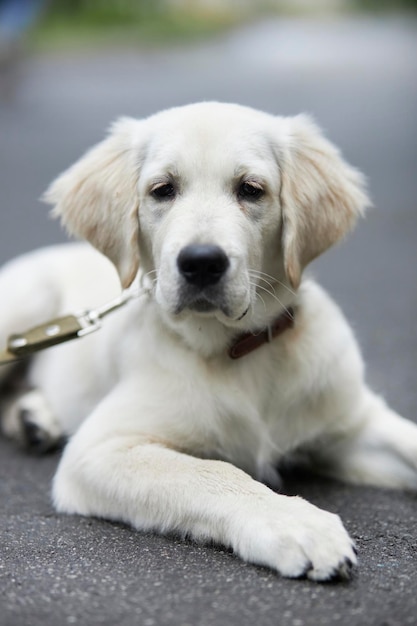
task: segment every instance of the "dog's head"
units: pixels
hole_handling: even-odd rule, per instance
[[[61,217],[70,232],[87,239],[115,263],[124,288],[133,281],[140,264],[154,281],[156,298],[165,311],[177,315],[193,312],[202,315],[214,315],[229,324],[243,317],[263,293],[270,292],[279,284],[295,289],[299,286],[303,268],[348,232],[368,203],[362,176],[342,159],[337,149],[325,139],[311,120],[304,116],[289,118],[275,117],[241,106],[215,103],[203,103],[168,110],[144,120],[121,119],[112,128],[109,137],[92,149],[54,182],[45,194],[45,199],[55,205],[54,214]]]

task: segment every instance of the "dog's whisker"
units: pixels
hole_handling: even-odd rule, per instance
[[[284,287],[291,295],[295,296],[297,295],[295,291],[290,288],[290,287],[278,279],[276,279],[278,284],[282,287]]]
[[[255,271],[251,270],[247,273],[249,273],[249,278],[252,279],[251,284],[252,285],[256,287],[260,286],[261,281],[265,283],[273,293],[275,293],[275,289],[272,283],[265,279],[257,275]]]
[[[267,274],[253,270],[249,270],[249,272],[248,272],[252,277],[258,279],[256,280],[261,280],[267,283],[268,284],[272,285],[277,280],[273,277]],[[266,278],[264,278],[263,274],[264,276],[265,274]]]
[[[258,285],[256,283],[250,282],[249,284],[253,287],[255,288],[255,297],[260,299],[259,300],[262,302],[266,313],[267,309],[266,304],[264,299],[262,297],[257,291],[256,289]]]
[[[250,269],[249,271],[252,273],[257,275],[258,276],[265,276],[269,279],[273,281],[274,281],[278,280],[273,276],[265,272],[259,271],[261,270]]]
[[[275,289],[272,283],[265,279],[261,277],[257,277],[258,283],[258,285],[260,281],[264,282],[270,289],[271,291],[275,293]]]
[[[292,317],[292,313],[291,312],[285,304],[279,299],[277,295],[264,287],[258,284],[257,288],[263,290],[281,305],[287,314],[291,317]]]
[[[260,293],[259,295],[257,292],[256,297],[259,298],[262,303],[264,307],[266,313],[267,309],[266,304],[264,300],[260,295]]]
[[[153,269],[146,273],[143,277],[143,279],[147,279],[149,280],[151,284],[151,288],[153,289],[158,281],[159,278],[157,269]],[[154,275],[155,275],[155,277],[151,276]]]
[[[259,270],[254,270],[249,270],[249,275],[253,278],[259,281],[262,281],[269,285],[274,292],[275,288],[273,287],[273,283],[275,283],[281,287],[285,289],[294,296],[297,294],[287,285],[279,279]],[[267,279],[263,277],[267,277]],[[273,281],[271,282],[268,281]]]

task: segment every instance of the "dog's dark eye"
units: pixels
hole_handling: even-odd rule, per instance
[[[257,183],[253,182],[245,182],[240,185],[238,190],[238,194],[241,199],[250,200],[257,200],[264,195],[264,191],[261,186]]]
[[[172,199],[175,195],[176,192],[173,184],[169,183],[163,183],[156,186],[151,190],[151,194],[155,199],[162,200]]]

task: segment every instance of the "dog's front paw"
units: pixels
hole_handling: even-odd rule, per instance
[[[352,567],[357,563],[356,551],[353,543],[338,516],[322,510],[299,498],[280,496],[274,496],[276,502],[263,502],[261,507],[254,506],[254,510],[248,515],[236,536],[238,540],[234,547],[241,557],[250,562],[267,566],[278,571],[281,575],[292,578],[307,576],[311,580],[324,581],[349,578]]]

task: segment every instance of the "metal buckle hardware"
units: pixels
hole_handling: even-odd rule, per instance
[[[77,315],[69,315],[50,320],[23,333],[13,334],[8,338],[6,350],[0,352],[0,365],[17,360],[36,352],[74,339],[83,337],[101,328],[101,319],[110,313],[125,305],[130,300],[141,294],[137,292],[125,291],[121,296],[98,308],[89,310]]]

